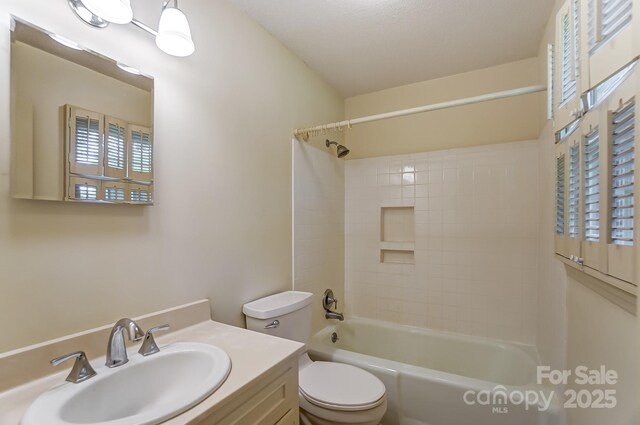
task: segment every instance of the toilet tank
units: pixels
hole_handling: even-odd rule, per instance
[[[246,316],[246,325],[247,329],[304,343],[309,341],[311,330],[311,311],[312,293],[295,291],[287,291],[253,301],[243,305],[243,312]]]

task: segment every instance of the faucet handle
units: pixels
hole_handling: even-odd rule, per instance
[[[97,374],[91,365],[83,351],[78,351],[53,359],[50,361],[53,366],[57,366],[66,361],[75,358],[74,364],[66,380],[73,383],[78,383],[86,380]]]
[[[338,301],[334,296],[333,292],[331,289],[327,289],[324,293],[322,301],[324,309],[328,311],[332,310],[331,309],[332,304],[336,310],[338,307]]]
[[[155,341],[153,334],[157,331],[162,331],[170,329],[170,325],[166,324],[164,325],[158,326],[150,328],[146,333],[144,337],[144,340],[138,352],[144,356],[147,356],[159,352],[160,350]]]

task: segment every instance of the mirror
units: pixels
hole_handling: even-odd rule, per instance
[[[11,193],[13,198],[58,201],[150,205],[153,201],[153,79],[111,59],[83,48],[76,43],[12,17],[11,52]]]

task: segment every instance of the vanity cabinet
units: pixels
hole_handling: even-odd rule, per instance
[[[298,425],[299,421],[298,394],[298,370],[297,357],[287,363],[284,367],[271,371],[265,376],[259,378],[253,382],[249,389],[237,392],[229,403],[205,418],[192,423],[202,425]]]
[[[596,93],[605,93],[581,119],[561,133],[563,137],[556,142],[555,185],[555,243],[556,253],[584,272],[633,293],[636,285],[635,270],[636,246],[640,236],[635,219],[639,197],[635,187],[639,172],[635,163],[635,150],[637,146],[636,130],[640,124],[635,104],[640,80],[640,73],[637,69],[618,85],[597,88]]]

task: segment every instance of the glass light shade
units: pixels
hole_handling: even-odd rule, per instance
[[[196,49],[191,37],[191,33],[188,21],[183,12],[176,8],[166,8],[162,13],[159,24],[158,34],[156,37],[156,44],[161,50],[170,55],[175,56],[182,57],[191,55]]]
[[[130,4],[130,0],[83,0],[84,6],[91,12],[107,21],[117,24],[125,24],[130,23],[133,18],[133,12]]]

